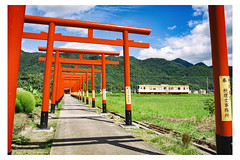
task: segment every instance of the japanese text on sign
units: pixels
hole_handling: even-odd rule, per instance
[[[232,121],[232,116],[231,99],[231,93],[230,80],[229,76],[219,76],[220,91],[221,107],[221,113],[222,121]]]
[[[106,89],[103,89],[102,92],[102,99],[105,100],[106,100]]]
[[[92,98],[95,98],[95,90],[92,90]]]
[[[130,86],[125,88],[125,92],[126,98],[125,96],[126,100],[126,104],[131,104],[131,87]]]

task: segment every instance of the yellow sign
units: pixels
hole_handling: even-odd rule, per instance
[[[88,91],[86,91],[86,97],[88,97]]]
[[[92,98],[95,98],[95,90],[92,90]]]
[[[84,97],[84,90],[82,96]]]
[[[230,77],[228,76],[219,76],[220,93],[221,107],[221,113],[222,121],[232,121],[232,114],[231,97],[231,92],[230,81]]]
[[[102,92],[102,96],[103,100],[106,100],[106,89],[103,89]]]
[[[131,104],[131,87],[129,86],[127,87],[125,87],[125,96],[126,94],[125,98],[126,104]]]

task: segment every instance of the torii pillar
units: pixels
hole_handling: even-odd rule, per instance
[[[216,138],[217,154],[222,155],[232,155],[232,115],[231,94],[230,81],[228,63],[227,45],[226,36],[226,31],[224,11],[224,5],[209,5],[209,16],[210,28],[211,38],[212,60],[213,69],[214,87],[215,110],[216,132]]]
[[[59,51],[56,51],[55,57],[54,70],[53,86],[52,90],[52,94],[51,107],[51,112],[54,113],[55,113],[56,98],[57,86],[58,75],[59,71],[58,73],[59,67],[58,69],[59,65]]]
[[[91,69],[92,79],[92,108],[95,108],[95,88],[94,75],[94,65],[91,65]]]
[[[46,60],[45,64],[44,81],[43,91],[42,106],[41,119],[40,124],[40,128],[47,128],[48,124],[48,111],[50,91],[51,76],[52,60],[53,53],[54,39],[55,27],[55,23],[51,22],[49,24],[48,39],[47,43]]]
[[[129,51],[129,46],[128,35],[128,31],[126,30],[124,31],[123,32],[123,46],[124,68],[124,74],[125,92],[125,121],[126,125],[132,125],[131,105],[131,94],[130,77],[130,68]]]
[[[88,72],[86,72],[86,104],[89,104],[89,97],[88,94],[89,96],[88,89]]]
[[[105,54],[102,54],[102,113],[107,113],[106,106],[106,74],[105,59]]]
[[[82,76],[82,102],[86,101],[84,99],[84,76]]]
[[[12,136],[14,119],[15,107],[16,94],[18,77],[19,68],[21,51],[22,37],[23,31],[25,11],[25,5],[9,5],[8,8],[8,155],[12,154],[11,146],[12,144]]]
[[[81,81],[79,81],[79,101],[81,101]]]

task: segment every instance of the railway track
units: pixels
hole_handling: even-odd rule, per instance
[[[136,124],[141,128],[151,130],[159,134],[170,134],[175,136],[182,137],[182,133],[178,131],[177,131],[164,127],[145,122],[134,121],[132,122]],[[215,155],[216,155],[216,145],[207,141],[203,139],[195,138],[197,137],[190,136],[192,144],[198,148],[210,154]],[[110,113],[121,118],[125,119],[125,117],[116,112],[108,111]],[[101,109],[101,107],[97,106],[97,107]]]

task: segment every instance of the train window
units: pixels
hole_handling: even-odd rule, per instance
[[[166,88],[168,87],[164,87],[164,90],[168,89]]]
[[[171,90],[173,90],[173,87],[171,87]]]
[[[143,89],[145,90],[147,88],[144,87]]]
[[[183,87],[183,90],[185,90],[185,87]]]
[[[138,88],[139,90],[139,85]]]
[[[180,87],[178,87],[178,90],[180,90]]]
[[[156,88],[153,88],[153,90],[156,90]]]

